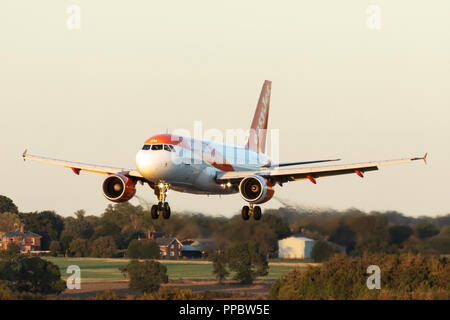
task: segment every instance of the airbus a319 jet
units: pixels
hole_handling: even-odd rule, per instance
[[[206,195],[239,194],[249,204],[242,207],[242,218],[247,221],[252,215],[255,220],[261,219],[261,209],[258,205],[268,201],[274,196],[274,187],[291,181],[308,180],[316,185],[317,178],[347,174],[354,174],[362,178],[366,172],[378,170],[379,166],[406,163],[417,160],[426,160],[427,153],[422,157],[418,157],[350,164],[307,166],[316,163],[331,162],[341,159],[333,159],[278,163],[273,163],[271,159],[265,152],[271,89],[271,81],[265,81],[263,85],[249,133],[248,142],[243,146],[237,146],[197,139],[191,137],[172,134],[159,134],[148,138],[136,156],[136,169],[119,168],[60,160],[29,154],[25,151],[22,156],[24,160],[31,160],[70,168],[77,176],[82,170],[107,175],[102,185],[102,190],[105,197],[112,202],[126,202],[135,196],[137,182],[150,185],[158,199],[158,204],[151,207],[151,217],[156,220],[160,215],[165,219],[170,218],[171,210],[166,198],[169,189],[181,192]]]

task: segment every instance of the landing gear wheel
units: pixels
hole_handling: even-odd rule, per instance
[[[158,205],[153,205],[151,208],[151,215],[152,219],[157,219],[159,215],[158,214]]]
[[[157,196],[159,201],[157,207],[156,205],[157,216],[162,215],[164,219],[169,219],[171,212],[169,205],[165,200],[166,198],[167,192],[169,189],[169,184],[162,181],[157,184],[156,184],[154,188],[155,194]]]
[[[250,217],[249,213],[250,209],[248,206],[243,206],[241,214],[242,214],[243,221],[244,220],[248,220]]]
[[[169,219],[171,212],[171,210],[169,205],[166,201],[163,206],[163,218],[165,219]]]
[[[255,206],[253,209],[253,218],[256,220],[260,220],[262,215],[262,212],[260,207],[259,206]]]

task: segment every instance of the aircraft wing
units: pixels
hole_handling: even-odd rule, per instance
[[[392,160],[376,161],[372,162],[327,166],[322,166],[301,168],[283,169],[271,169],[262,168],[261,170],[247,171],[234,171],[222,172],[218,174],[216,179],[218,183],[224,183],[229,182],[236,183],[245,178],[252,175],[260,175],[270,180],[274,183],[278,183],[281,185],[286,182],[309,179],[311,182],[316,183],[317,178],[353,173],[363,178],[365,172],[378,170],[378,167],[385,165],[408,163],[417,160],[423,160],[426,162],[427,153],[422,157],[418,157]]]
[[[27,150],[26,149],[22,155],[23,161],[28,160],[46,163],[61,166],[72,169],[73,172],[78,175],[82,171],[86,171],[95,173],[108,174],[115,174],[120,173],[126,176],[137,178],[139,180],[145,180],[142,176],[137,170],[124,168],[111,167],[75,162],[68,161],[55,159],[34,155],[27,154]]]

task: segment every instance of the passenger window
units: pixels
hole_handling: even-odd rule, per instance
[[[143,150],[150,150],[151,145],[144,145],[142,149]]]
[[[152,150],[162,150],[163,149],[163,145],[159,144],[158,145],[154,145],[152,146]]]

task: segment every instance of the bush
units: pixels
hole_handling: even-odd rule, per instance
[[[26,292],[36,294],[59,294],[64,290],[66,286],[65,282],[61,278],[59,269],[55,264],[37,257],[29,257],[21,255],[12,258],[12,259],[4,261],[0,264],[0,280],[4,280],[11,284],[10,288],[12,288],[18,292]]]
[[[143,293],[147,293],[157,291],[159,290],[161,283],[168,283],[167,268],[165,266],[156,261],[151,260],[149,261],[140,262],[136,260],[133,260],[127,265],[119,269],[126,277],[127,273],[129,277],[129,289],[139,291]]]
[[[162,288],[157,292],[151,293],[147,293],[141,296],[138,300],[203,300],[204,296],[198,293],[194,293],[189,289],[185,290],[176,288],[171,290],[167,288]]]
[[[13,243],[9,243],[7,249],[5,250],[0,251],[0,258],[8,259],[12,259],[14,257],[18,256],[20,253],[20,247]]]
[[[434,257],[425,257],[421,255],[406,254],[398,255],[388,255],[384,254],[366,255],[362,257],[348,257],[341,254],[334,256],[320,266],[316,267],[309,266],[306,271],[296,269],[283,276],[274,283],[269,294],[269,299],[450,299],[450,265]],[[368,276],[366,270],[369,265],[378,265],[381,270],[381,290],[368,290],[366,283]]]
[[[258,244],[252,240],[248,242],[238,242],[231,246],[227,251],[227,257],[226,257],[230,270],[236,272],[234,279],[239,281],[244,284],[251,284],[257,276],[265,276],[268,272],[268,263],[266,257],[260,249]]]
[[[7,281],[3,280],[0,280],[0,300],[15,300],[19,299],[20,295],[11,288],[11,283]]]
[[[333,245],[326,241],[322,240],[317,240],[319,241],[316,241],[311,251],[311,258],[316,262],[320,262],[328,260],[329,258],[335,254],[340,252],[339,248],[334,245]]]

